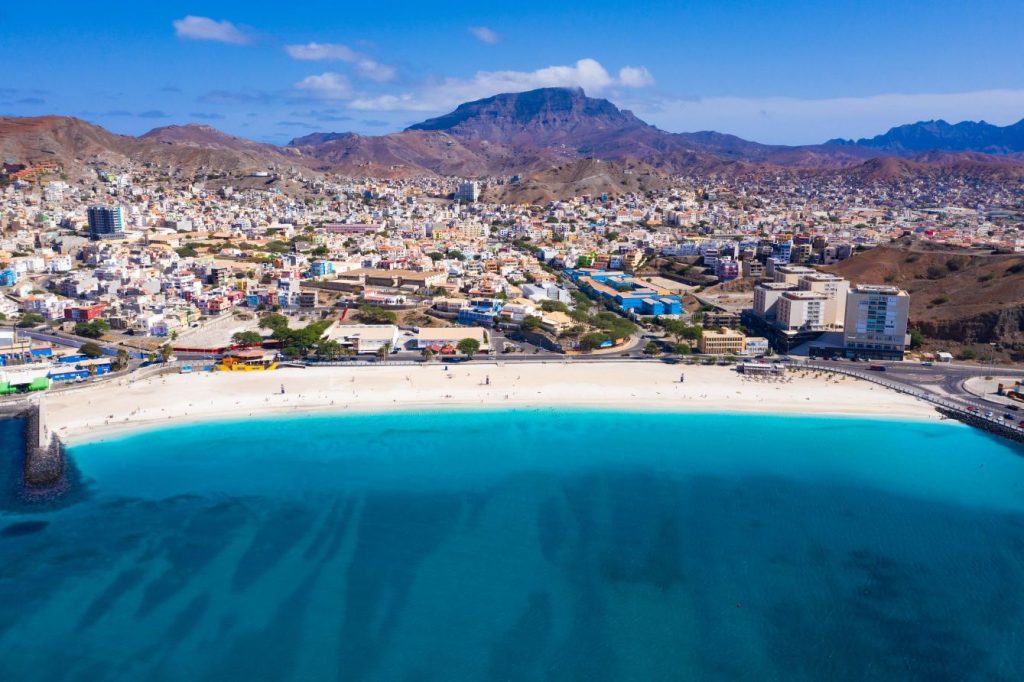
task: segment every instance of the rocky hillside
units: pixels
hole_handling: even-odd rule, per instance
[[[1000,255],[941,249],[923,249],[910,244],[883,246],[858,254],[843,262],[825,269],[848,278],[855,283],[891,283],[907,290],[911,295],[911,324],[934,341],[967,345],[995,343],[1024,357],[1024,255]]]
[[[204,170],[242,173],[274,167],[301,165],[302,160],[297,152],[229,136],[206,126],[175,126],[157,129],[139,138],[114,134],[100,127],[72,117],[49,116],[30,118],[0,118],[0,158],[28,165],[50,162],[59,164],[70,177],[92,175],[91,168],[106,166],[120,167],[132,164],[153,164],[190,174]]]
[[[532,204],[542,205],[563,196],[598,196],[606,192],[612,195],[619,195],[632,192],[643,194],[650,190],[663,189],[670,186],[670,177],[665,173],[645,163],[630,161],[604,161],[596,159],[581,159],[533,173],[521,178],[518,182],[491,186],[485,191],[484,200],[497,203]]]

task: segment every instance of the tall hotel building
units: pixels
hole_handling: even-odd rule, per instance
[[[91,206],[88,210],[89,235],[92,240],[97,240],[122,237],[124,233],[124,220],[122,207]]]
[[[881,285],[859,285],[851,288],[847,296],[844,332],[844,343],[847,350],[863,357],[901,359],[908,342],[907,333],[910,297],[908,293],[893,286]]]

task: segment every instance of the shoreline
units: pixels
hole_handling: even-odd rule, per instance
[[[952,426],[965,426],[961,421],[944,417],[937,412],[934,418],[929,415],[904,415],[840,412],[814,412],[801,414],[792,412],[736,409],[729,410],[645,407],[625,409],[610,407],[604,401],[591,404],[524,404],[511,406],[505,411],[518,413],[549,411],[572,412],[596,412],[650,414],[753,416],[801,419],[827,418],[890,422],[927,423],[946,423]],[[227,413],[204,417],[187,417],[121,422],[94,428],[87,435],[79,433],[69,437],[64,444],[67,448],[104,443],[123,438],[166,429],[223,423],[240,423],[246,421],[250,415],[242,416],[236,413]],[[405,414],[416,415],[434,412],[456,413],[463,412],[502,412],[497,406],[465,403],[452,403],[434,411],[417,404],[394,406],[387,405],[338,410],[331,406],[311,406],[307,408],[286,410],[269,410],[251,415],[252,420],[267,421],[279,419],[320,418],[336,418],[391,414]]]
[[[729,368],[609,362],[595,365],[553,363],[452,365],[446,372],[442,365],[305,368],[246,373],[169,374],[136,381],[124,379],[47,397],[47,419],[51,430],[69,447],[167,427],[222,421],[284,417],[433,411],[563,409],[652,412],[760,414],[776,416],[818,416],[930,421],[944,420],[931,405],[862,380],[845,377],[813,376],[813,372],[791,373],[784,383],[746,378]]]

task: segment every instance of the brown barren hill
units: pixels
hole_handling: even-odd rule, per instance
[[[881,246],[855,255],[849,259],[824,269],[850,279],[854,283],[890,283],[905,289],[911,294],[911,324],[930,338],[964,344],[998,343],[1009,349],[1024,351],[1024,255],[986,253],[977,251],[933,248],[902,244]]]
[[[598,196],[604,193],[614,196],[632,192],[642,194],[648,191],[670,187],[670,178],[664,173],[644,163],[624,161],[604,161],[596,159],[581,159],[529,175],[518,182],[493,186],[485,192],[484,199],[495,203],[518,204],[544,204],[555,199],[568,199],[585,195]]]
[[[46,116],[26,118],[0,118],[0,158],[30,166],[42,163],[57,163],[70,177],[90,175],[92,167],[121,167],[131,164],[151,163],[188,173],[203,169],[244,173],[274,166],[302,165],[302,156],[297,152],[233,137],[206,126],[175,126],[153,130],[140,138],[114,134],[101,127],[73,117]]]

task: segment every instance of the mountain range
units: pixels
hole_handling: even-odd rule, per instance
[[[882,179],[944,171],[986,177],[1003,175],[1024,176],[1024,122],[1002,128],[985,123],[932,121],[901,126],[874,138],[858,140],[833,140],[821,145],[797,146],[765,145],[718,132],[668,133],[605,100],[588,97],[581,89],[546,88],[519,93],[508,93],[462,104],[449,113],[382,136],[366,136],[348,132],[318,132],[291,140],[287,145],[277,146],[231,136],[208,126],[194,124],[157,128],[139,137],[117,135],[95,125],[71,117],[0,118],[0,159],[30,165],[45,161],[59,162],[68,174],[85,173],[91,166],[130,162],[153,164],[183,173],[245,173],[255,170],[297,168],[361,177],[408,177],[421,175],[563,177],[590,187],[589,177],[637,174],[701,173],[705,174],[774,172],[783,168],[801,172],[841,172]],[[594,159],[607,163],[595,168]]]
[[[983,122],[967,121],[951,124],[943,120],[924,121],[892,128],[884,134],[855,141],[838,139],[830,140],[827,144],[834,145],[867,147],[893,153],[911,153],[935,150],[948,151],[971,151],[999,155],[1011,155],[1024,153],[1024,119],[1014,124],[1002,127]]]

